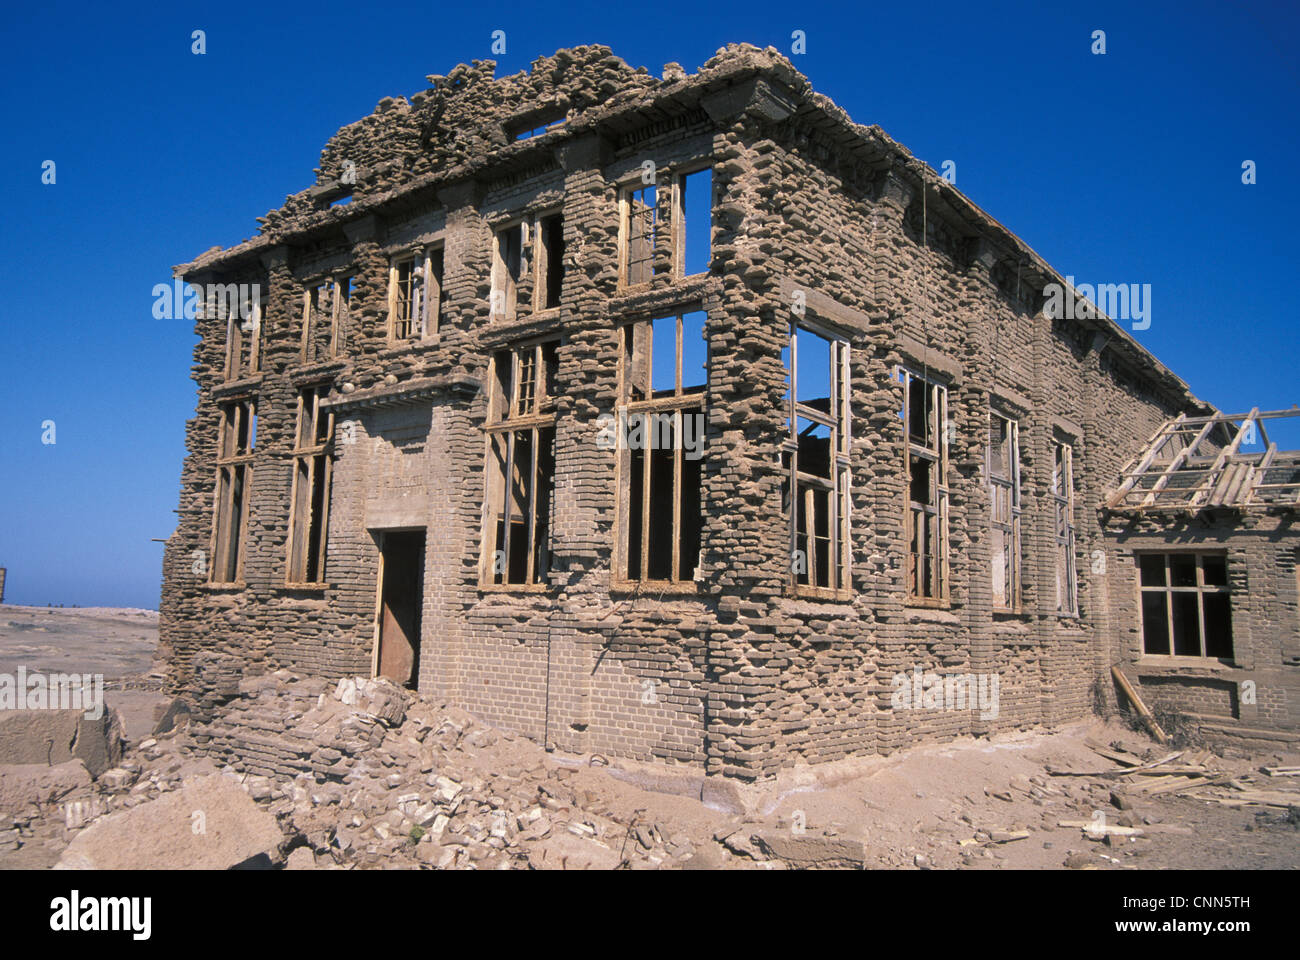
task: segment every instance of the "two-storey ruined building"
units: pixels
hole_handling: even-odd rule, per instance
[[[1206,545],[1157,526],[1142,539],[1104,506],[1166,420],[1216,414],[1110,319],[1053,320],[1042,311],[1048,286],[1062,279],[1027,246],[877,128],[856,125],[775,51],[728,46],[691,77],[673,63],[657,78],[595,46],[561,51],[501,80],[490,61],[460,66],[411,99],[388,99],[326,144],[315,184],[266,216],[256,238],[177,267],[177,276],[207,293],[194,357],[200,402],[188,431],[178,528],[167,545],[161,627],[176,686],[201,699],[245,674],[282,666],[322,675],[383,674],[564,750],[675,760],[750,779],[791,763],[891,750],[914,740],[1048,724],[1085,715],[1112,663],[1145,661],[1140,602],[1135,544],[1164,556],[1190,547],[1199,579],[1226,578],[1231,602],[1210,601],[1203,630],[1230,628],[1233,639],[1177,649],[1197,684],[1237,682],[1235,657],[1280,664],[1297,637],[1294,547],[1201,561]],[[1238,598],[1258,581],[1273,591],[1274,636]],[[1299,727],[1294,699],[1269,726]],[[258,298],[226,298],[245,284]]]

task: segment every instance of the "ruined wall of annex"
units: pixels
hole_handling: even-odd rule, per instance
[[[837,115],[777,53],[728,47],[690,78],[669,70],[661,81],[592,46],[539,59],[530,72],[494,81],[491,61],[459,67],[414,98],[382,101],[374,114],[341,130],[324,149],[316,183],[264,218],[261,234],[233,251],[206,254],[185,270],[188,281],[264,283],[261,370],[235,383],[224,380],[225,326],[200,317],[194,358],[199,410],[188,426],[178,529],[166,547],[161,629],[175,687],[212,701],[229,694],[233,678],[283,666],[328,677],[372,673],[381,531],[426,531],[419,689],[562,750],[691,763],[711,772],[754,779],[788,765],[898,749],[908,743],[1064,721],[1088,710],[1092,681],[1112,662],[1105,637],[1132,614],[1109,599],[1115,580],[1092,576],[1090,556],[1103,545],[1094,508],[1123,464],[1177,404],[1178,386],[1140,371],[1127,344],[1106,345],[1094,331],[1042,318],[1042,264],[974,218],[949,188],[875,129],[852,151],[788,102],[800,96]],[[616,454],[597,445],[597,418],[617,405],[620,324],[702,307],[709,355],[701,565],[694,591],[611,590],[611,553],[617,521]],[[809,291],[809,315],[844,329],[851,342],[853,598],[831,602],[790,593],[788,524],[781,501],[786,346],[792,287]],[[541,333],[560,336],[552,572],[544,591],[480,588],[487,369],[492,352]],[[897,363],[927,369],[950,383],[952,603],[945,610],[909,606],[904,595],[904,468]],[[637,179],[646,159],[664,176],[711,160],[715,193],[710,274],[683,279],[658,276],[634,294],[618,287],[618,188]],[[297,391],[312,384],[328,385],[335,426],[326,581],[320,590],[285,585]],[[193,560],[211,547],[218,402],[253,396],[259,420],[242,584],[212,586]],[[492,230],[516,216],[559,208],[564,212],[565,278],[558,309],[489,321]],[[1024,612],[993,614],[984,451],[989,405],[1022,420]],[[395,347],[387,337],[389,263],[394,254],[434,241],[444,246],[444,278],[436,335]],[[1042,613],[1051,593],[1050,440],[1055,431],[1075,443],[1080,617]],[[1002,699],[996,719],[970,711],[891,710],[891,677],[914,670],[999,675]],[[353,278],[341,356],[304,365],[301,355],[303,289],[341,271]],[[564,131],[514,143],[511,129],[568,115]]]
[[[1116,629],[1113,662],[1119,662],[1153,711],[1189,716],[1211,735],[1282,745],[1300,743],[1300,699],[1295,695],[1300,668],[1300,585],[1297,581],[1297,551],[1291,519],[1274,515],[1165,521],[1117,516],[1107,517],[1108,571]],[[1140,591],[1136,555],[1140,551],[1210,551],[1226,555],[1230,592],[1233,655],[1230,660],[1203,658],[1200,664],[1188,665],[1187,659],[1146,654],[1143,648]]]

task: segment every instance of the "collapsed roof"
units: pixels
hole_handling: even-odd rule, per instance
[[[1149,513],[1198,513],[1214,509],[1257,510],[1300,509],[1300,451],[1280,451],[1268,435],[1266,421],[1288,418],[1300,419],[1300,406],[1285,410],[1261,412],[1256,407],[1248,413],[1190,417],[1183,414],[1162,424],[1140,454],[1125,466],[1118,487],[1105,504],[1112,512]],[[1242,449],[1254,446],[1263,447],[1256,452]]]

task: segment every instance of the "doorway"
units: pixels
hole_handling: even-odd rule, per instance
[[[419,669],[425,535],[423,531],[386,531],[380,534],[380,597],[378,617],[378,642],[377,675],[388,679],[401,686],[415,689],[418,683]]]

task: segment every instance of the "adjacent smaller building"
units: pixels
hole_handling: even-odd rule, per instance
[[[1117,660],[1123,661],[1148,705],[1184,713],[1211,734],[1284,744],[1300,744],[1300,634],[1300,595],[1296,515],[1300,505],[1300,452],[1280,450],[1269,434],[1269,425],[1300,423],[1300,407],[1288,410],[1176,417],[1165,422],[1123,472],[1118,485],[1102,507],[1103,529],[1112,543],[1118,578],[1111,597]]]

